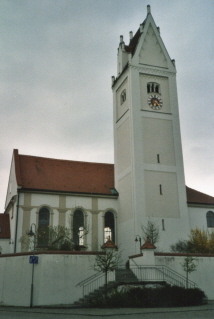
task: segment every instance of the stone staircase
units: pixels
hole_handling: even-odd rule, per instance
[[[138,280],[134,273],[129,269],[117,269],[115,272],[115,281],[110,281],[108,282],[108,286],[107,288],[108,292],[116,288],[121,285],[136,284],[138,284]],[[92,301],[98,297],[102,295],[104,295],[106,290],[105,285],[104,285],[100,287],[101,288],[95,290],[82,298],[81,298],[73,304],[73,306],[80,307],[87,307],[90,303]]]
[[[131,269],[117,269],[115,275],[115,281],[120,285],[124,284],[128,284],[132,283],[133,284],[134,282],[138,282],[138,279],[132,271]]]

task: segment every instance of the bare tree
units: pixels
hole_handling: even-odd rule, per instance
[[[106,291],[107,293],[107,289],[108,281],[107,280],[108,272],[112,272],[116,270],[118,267],[118,265],[122,263],[122,259],[121,255],[122,254],[117,251],[111,250],[107,250],[104,255],[102,254],[100,254],[96,256],[94,264],[92,265],[92,269],[94,269],[96,271],[103,272],[105,275],[105,283]]]
[[[190,256],[187,256],[184,260],[184,261],[181,265],[183,269],[186,273],[186,288],[188,288],[188,283],[189,279],[188,278],[190,273],[196,270],[196,266],[197,267],[195,263],[193,262],[197,259]]]
[[[149,236],[149,238],[151,243],[154,244],[158,242],[160,237],[159,232],[159,227],[154,221],[150,220],[149,219],[146,226],[143,225],[141,226],[144,234],[143,237],[144,240],[146,241]]]

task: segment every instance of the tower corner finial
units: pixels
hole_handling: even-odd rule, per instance
[[[151,9],[150,5],[147,5],[147,12],[148,14],[151,13]]]
[[[173,59],[171,60],[174,66],[176,66],[175,61],[175,59]]]
[[[112,86],[114,84],[115,80],[115,76],[112,76],[111,78],[112,82]]]

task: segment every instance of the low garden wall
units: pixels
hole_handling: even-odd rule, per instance
[[[92,252],[50,253],[44,253],[42,252],[37,254],[38,258],[38,264],[34,264],[29,263],[30,253],[22,253],[7,255],[0,255],[0,305],[15,306],[23,306],[30,307],[32,274],[34,267],[33,282],[33,306],[65,304],[71,304],[82,297],[82,287],[75,287],[78,283],[94,274],[95,272],[92,268],[97,252]]]

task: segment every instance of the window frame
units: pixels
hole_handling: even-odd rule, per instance
[[[106,242],[110,235],[110,240],[112,240],[115,244],[116,238],[116,229],[115,214],[111,210],[107,210],[104,215],[104,229],[103,227],[104,235],[103,233],[104,238],[104,242]],[[106,234],[108,234],[107,236],[106,238]]]
[[[38,228],[37,241],[37,245],[38,247],[42,247],[44,248],[48,246],[49,239],[49,235],[50,217],[50,210],[47,206],[43,206],[39,209],[38,216]],[[44,216],[46,213],[46,217],[44,219]],[[46,212],[43,211],[47,210],[46,211]],[[42,216],[43,213],[43,218]]]
[[[120,95],[120,105],[122,105],[126,100],[126,96],[127,98],[126,93],[126,89],[123,89]]]
[[[83,246],[85,241],[84,238],[85,222],[85,218],[84,213],[82,209],[76,208],[73,214],[73,240],[75,244],[75,245],[79,246]]]
[[[209,211],[206,213],[207,227],[212,228],[214,228],[214,212],[213,211]]]

